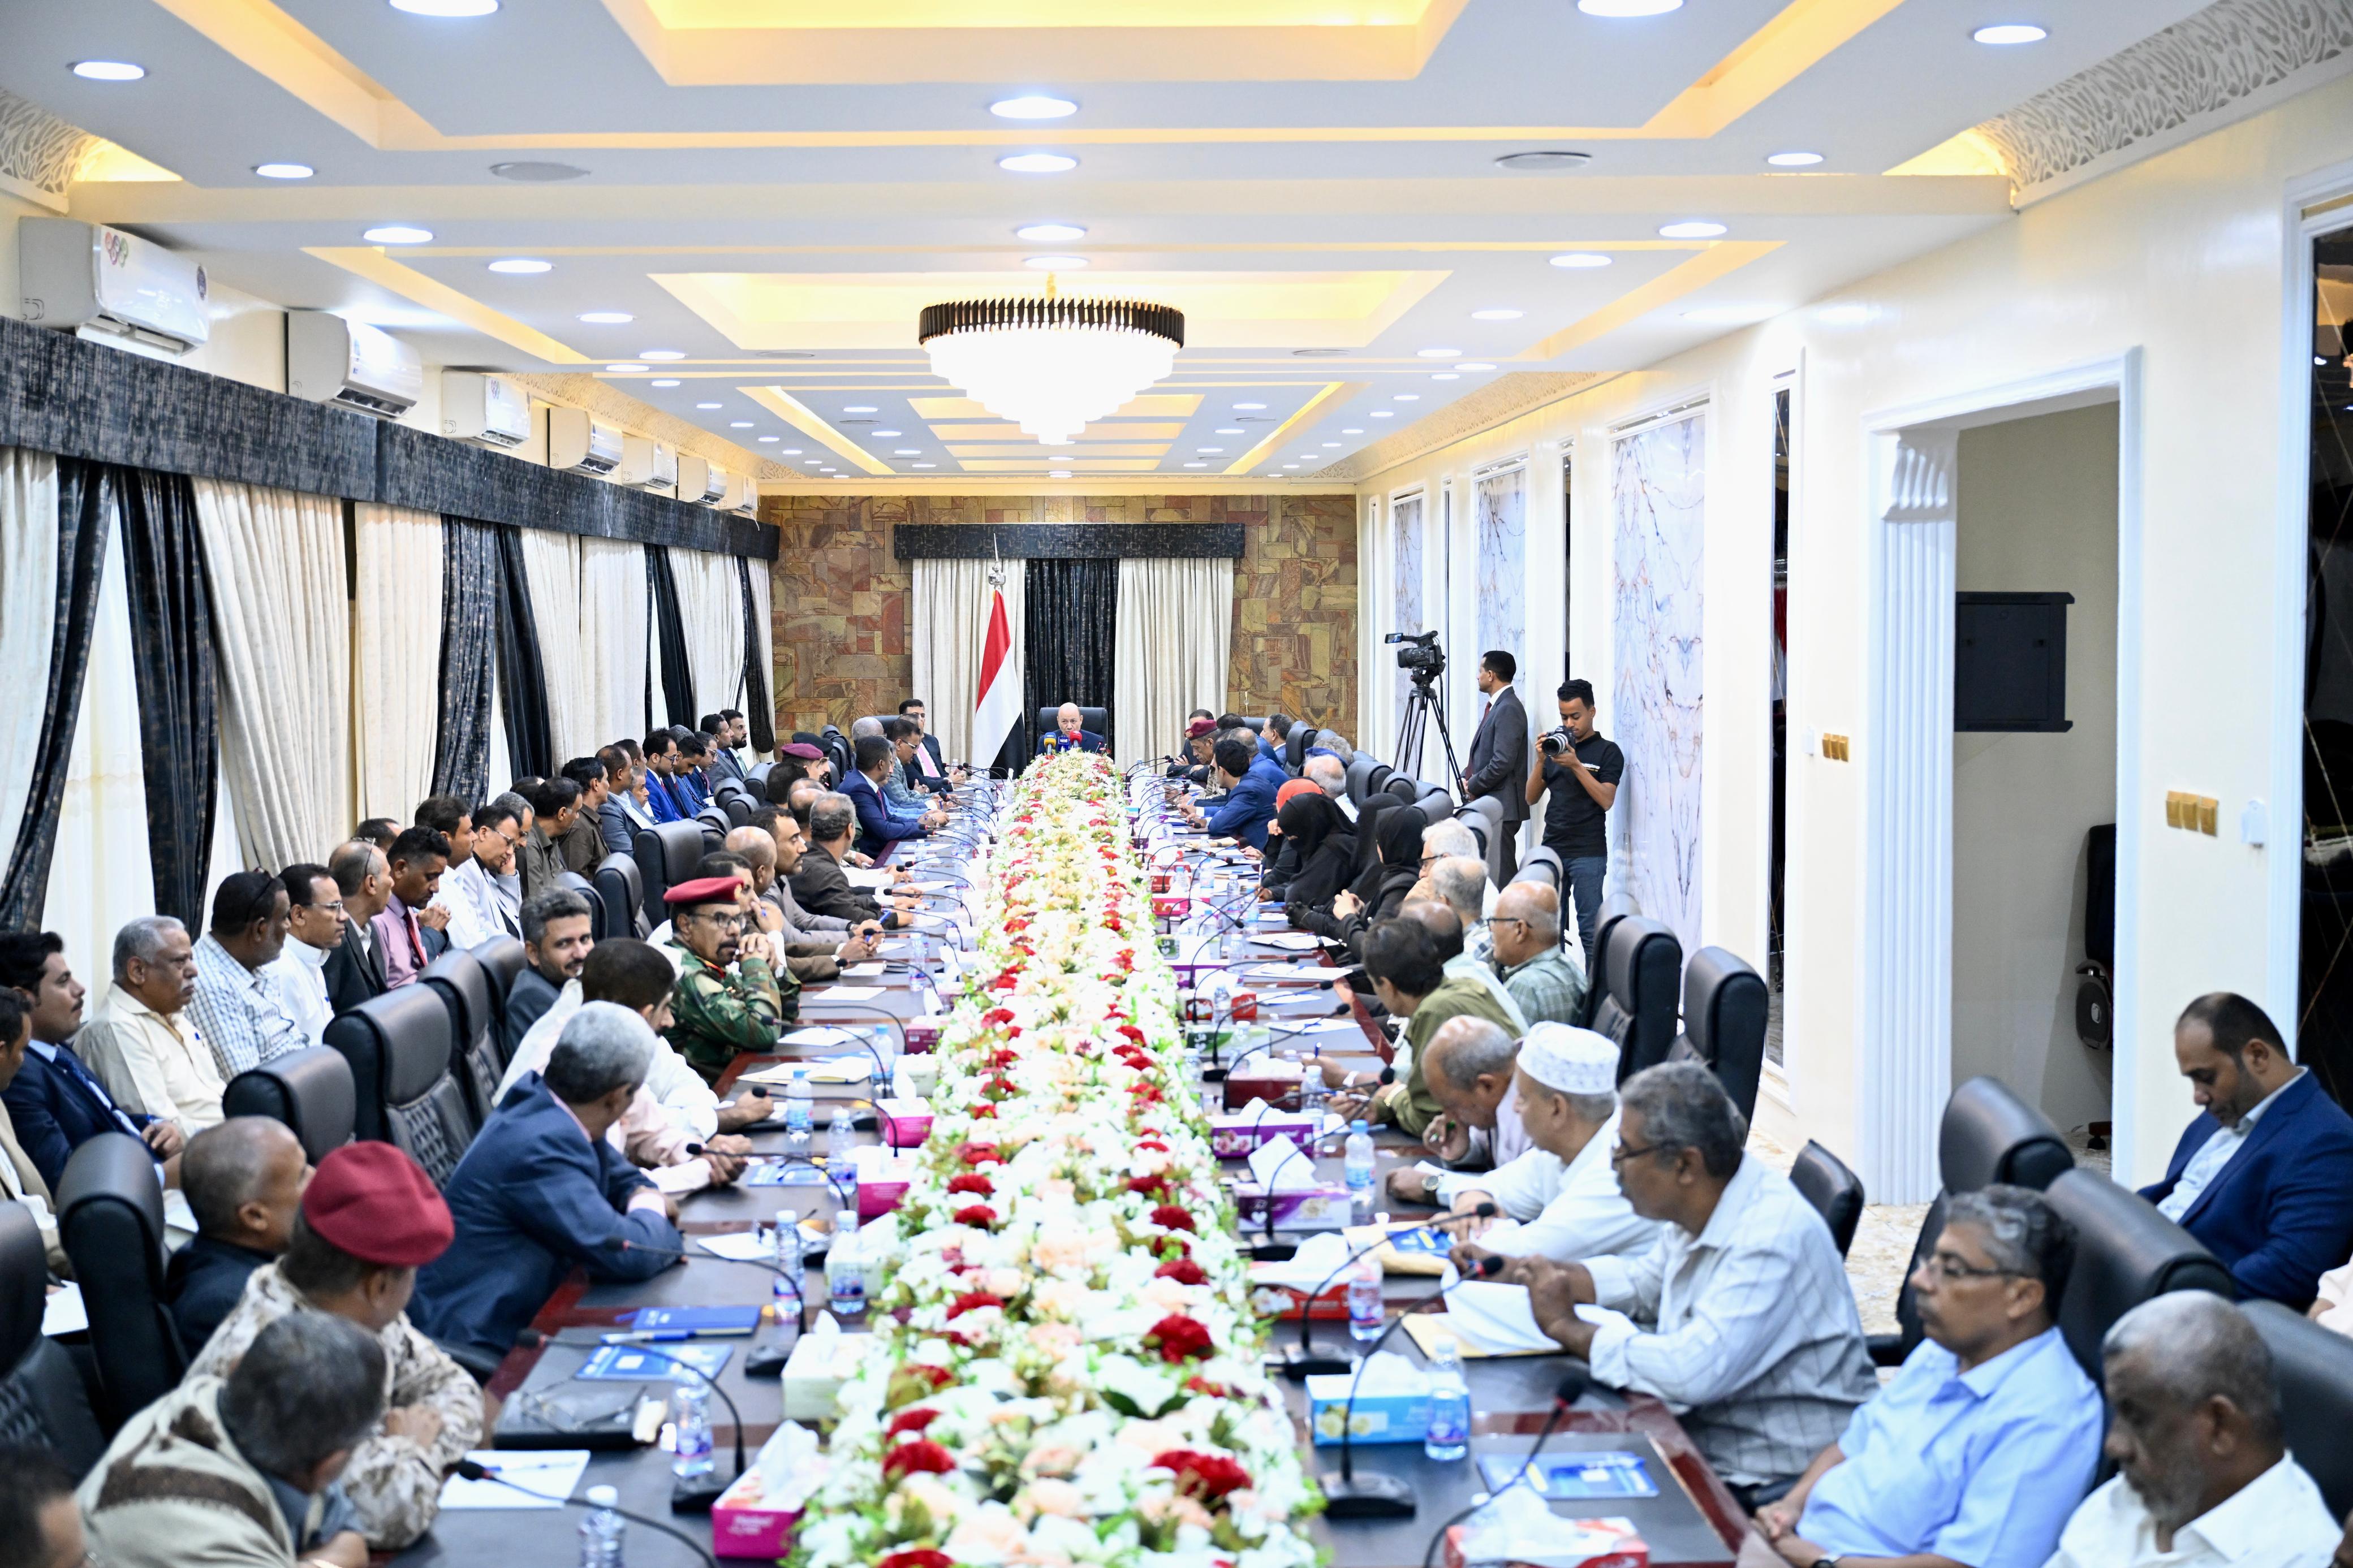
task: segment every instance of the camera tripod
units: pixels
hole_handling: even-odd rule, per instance
[[[1462,777],[1462,771],[1451,738],[1444,701],[1432,679],[1418,675],[1412,680],[1397,749],[1396,772],[1419,779],[1424,742],[1432,718],[1450,768],[1445,784],[1451,795]]]

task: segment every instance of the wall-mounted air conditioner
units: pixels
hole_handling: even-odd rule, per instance
[[[319,311],[289,311],[286,320],[288,391],[291,395],[337,405],[382,418],[396,418],[419,402],[423,388],[423,367],[417,352],[376,328]]]
[[[626,438],[617,428],[592,419],[586,410],[551,406],[543,410],[542,420],[548,467],[604,476],[612,474],[622,463]]]
[[[759,496],[756,481],[749,476],[731,476],[727,496],[720,503],[724,509],[748,518],[756,516]]]
[[[512,382],[499,375],[459,371],[444,371],[441,390],[442,435],[506,450],[522,447],[532,437],[532,423],[528,394]]]
[[[180,353],[209,339],[206,270],[192,259],[119,229],[66,218],[31,217],[17,224],[23,320],[50,328],[108,333]]]
[[[716,505],[725,494],[728,479],[724,469],[709,463],[707,459],[691,455],[681,455],[679,463],[677,496],[679,500],[706,505]]]
[[[611,476],[615,482],[631,487],[668,492],[674,490],[679,476],[679,459],[676,451],[669,444],[632,435],[624,437],[622,464]]]

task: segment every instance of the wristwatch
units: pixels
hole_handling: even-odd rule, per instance
[[[1815,1560],[1808,1568],[1836,1568],[1841,1560],[1838,1556],[1825,1555]]]

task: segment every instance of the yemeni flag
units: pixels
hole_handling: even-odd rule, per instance
[[[1002,568],[990,573],[989,605],[969,754],[976,765],[990,766],[1013,732],[1019,719],[1024,682],[1012,654],[1012,642],[1002,585]]]

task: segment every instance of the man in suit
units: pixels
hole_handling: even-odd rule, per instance
[[[649,795],[634,761],[623,747],[612,744],[597,752],[607,772],[608,791],[597,812],[597,826],[605,854],[632,855],[636,831],[656,826],[650,808]]]
[[[913,721],[917,729],[918,751],[909,769],[909,784],[917,787],[944,793],[962,779],[962,770],[951,770],[946,764],[936,736],[928,731],[926,706],[922,700],[910,698],[899,704],[899,715]]]
[[[2322,1091],[2313,1074],[2291,1061],[2278,1030],[2260,1006],[2236,994],[2211,993],[2191,1002],[2175,1026],[2175,1057],[2203,1113],[2183,1132],[2163,1181],[2140,1192],[2168,1217],[2181,1225],[2231,1270],[2241,1299],[2274,1299],[2301,1311],[2313,1300],[2318,1276],[2346,1258],[2353,1234],[2353,1120]]]
[[[1517,837],[1529,814],[1521,783],[1528,772],[1529,728],[1525,710],[1513,685],[1517,661],[1509,651],[1497,649],[1483,654],[1476,675],[1478,688],[1484,697],[1480,721],[1471,742],[1467,770],[1458,782],[1464,802],[1493,796],[1502,808],[1502,833],[1487,857],[1496,885],[1507,884],[1517,872]]]
[[[376,948],[372,921],[386,907],[392,895],[388,865],[382,851],[365,840],[354,839],[340,847],[330,858],[329,871],[343,897],[345,920],[340,943],[324,961],[323,974],[330,1004],[336,1016],[352,1010],[387,989],[383,960]]]
[[[565,1277],[580,1266],[599,1284],[647,1280],[679,1260],[685,1247],[668,1201],[605,1136],[628,1109],[648,1074],[656,1037],[645,1020],[625,1006],[586,1003],[565,1026],[543,1075],[527,1075],[495,1110],[450,1177],[444,1195],[454,1223],[455,1237],[446,1252],[418,1271],[410,1317],[435,1340],[501,1357]]]
[[[1203,827],[1213,837],[1231,837],[1262,853],[1266,847],[1268,825],[1276,812],[1276,795],[1289,779],[1281,766],[1263,756],[1245,735],[1229,734],[1216,742],[1211,781],[1226,792],[1214,816],[1206,816],[1198,804],[1187,803],[1183,809],[1195,826]]]
[[[304,1148],[284,1123],[265,1116],[231,1117],[190,1139],[182,1161],[183,1190],[199,1227],[196,1236],[169,1257],[165,1293],[173,1318],[190,1356],[199,1353],[244,1293],[247,1279],[286,1251],[295,1214],[311,1171]]]
[[[1083,714],[1078,704],[1065,702],[1057,710],[1057,729],[1040,742],[1040,752],[1078,750],[1098,752],[1107,752],[1107,743],[1101,734],[1083,729]]]
[[[670,779],[675,792],[680,795],[688,817],[707,806],[716,785],[707,770],[715,745],[702,733],[681,727],[673,731],[678,742],[678,762]]]
[[[400,834],[385,857],[392,887],[385,907],[371,922],[375,953],[389,988],[399,988],[414,982],[426,965],[448,948],[448,910],[431,906],[448,860],[449,846],[446,837],[427,828],[412,827]]]
[[[607,852],[603,836],[602,813],[612,790],[607,766],[599,757],[577,757],[565,763],[561,773],[581,790],[575,819],[560,836],[558,846],[565,868],[583,876],[590,875]]]
[[[1258,742],[1261,755],[1279,765],[1284,765],[1288,735],[1294,722],[1289,715],[1277,711],[1268,716],[1258,732]]]
[[[185,1145],[185,1135],[174,1122],[121,1110],[69,1043],[81,1026],[86,990],[71,974],[58,934],[45,931],[0,933],[0,985],[16,990],[31,1006],[30,1039],[23,1064],[1,1095],[18,1142],[53,1191],[74,1149],[101,1132],[121,1131],[142,1139],[159,1160],[167,1161],[167,1184],[177,1185],[176,1158]]]
[[[453,945],[470,950],[497,936],[519,934],[519,919],[508,910],[499,892],[499,879],[514,875],[524,832],[517,813],[496,798],[475,810],[470,854],[457,855],[438,885],[431,905],[449,913],[445,933]]]
[[[880,855],[889,844],[903,839],[925,837],[944,819],[936,812],[915,816],[904,815],[890,805],[883,792],[883,778],[899,765],[892,742],[881,735],[867,735],[857,742],[854,770],[842,793],[849,798],[857,813],[860,830],[857,847],[868,855]]]
[[[672,777],[679,764],[679,748],[673,733],[667,729],[657,729],[649,732],[642,742],[648,811],[656,824],[691,818],[696,808],[684,804],[685,797]]]
[[[707,769],[713,789],[721,783],[731,779],[740,783],[745,778],[744,770],[733,749],[744,742],[743,726],[740,715],[731,719],[725,712],[702,715],[698,726],[700,731],[712,736],[712,750]]]
[[[900,927],[902,910],[913,909],[917,900],[913,896],[883,902],[849,884],[841,867],[849,856],[859,822],[857,805],[844,794],[822,794],[810,805],[807,829],[808,850],[788,875],[793,898],[798,906],[811,915],[839,917],[856,926],[878,921],[886,931]]]

